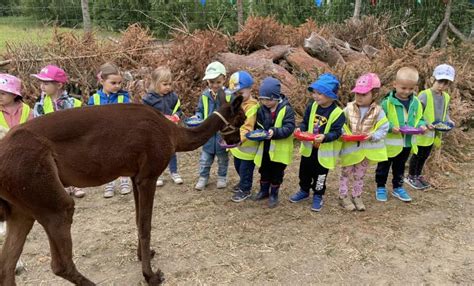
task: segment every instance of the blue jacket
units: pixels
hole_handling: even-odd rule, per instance
[[[143,99],[143,103],[150,106],[155,108],[162,112],[165,115],[173,115],[173,111],[175,107],[179,100],[177,95],[173,91],[167,94],[162,96],[156,93],[152,92],[145,95]],[[182,111],[179,106],[175,114],[180,117],[182,116]]]
[[[332,112],[337,106],[334,102],[328,107],[324,108],[320,106],[317,107],[315,121],[315,127],[316,125],[316,119],[319,123],[319,134],[323,134],[326,127],[327,120]],[[329,133],[325,135],[323,142],[325,143],[337,140],[341,135],[343,126],[345,122],[345,116],[343,112],[339,117],[331,126]],[[308,131],[309,119],[310,118],[313,101],[311,101],[306,108],[304,116],[303,121],[300,125],[300,129],[305,132]]]
[[[95,93],[99,94],[100,98],[100,105],[115,104],[119,103],[118,102],[118,96],[122,94],[124,98],[123,103],[128,103],[130,102],[130,98],[128,92],[124,90],[121,90],[117,93],[108,95],[104,93],[102,89],[100,89]],[[94,105],[94,103],[93,96],[90,96],[88,101],[88,105]]]
[[[204,109],[203,100],[208,100],[208,112],[207,116],[211,115],[213,111],[217,110],[221,107],[221,103],[218,97],[214,98],[211,94],[210,90],[207,87],[203,92],[199,99],[199,100],[195,115],[196,116],[201,119],[204,119]],[[221,147],[218,143],[221,138],[220,133],[215,133],[203,146],[203,150],[208,153],[213,154],[223,153],[226,152],[226,149]]]
[[[257,112],[257,118],[256,122],[255,129],[273,130],[273,134],[272,139],[281,139],[286,138],[292,135],[295,129],[295,114],[293,109],[289,103],[286,97],[282,94],[282,98],[277,107],[275,112],[276,116],[282,108],[286,106],[286,111],[281,128],[274,128],[275,121],[272,117],[270,109],[262,105],[260,107]],[[264,148],[264,152],[268,151],[270,140],[265,140]]]

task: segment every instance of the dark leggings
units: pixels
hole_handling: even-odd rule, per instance
[[[422,173],[423,168],[431,152],[433,145],[429,145],[431,146],[418,146],[418,152],[417,154],[413,154],[410,160],[409,167],[409,175],[412,176],[420,176]]]

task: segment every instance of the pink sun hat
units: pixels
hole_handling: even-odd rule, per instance
[[[65,71],[57,66],[53,65],[48,65],[42,69],[41,70],[39,74],[34,74],[30,75],[42,81],[53,81],[61,83],[65,83],[68,81],[68,77]]]
[[[21,93],[21,80],[18,78],[14,76],[7,74],[0,74],[0,91],[4,91],[5,92],[14,94],[18,96],[22,96]]]
[[[381,83],[379,78],[376,74],[372,73],[368,73],[361,76],[357,79],[356,84],[354,88],[351,92],[354,93],[365,94],[371,91],[372,89],[381,87]]]

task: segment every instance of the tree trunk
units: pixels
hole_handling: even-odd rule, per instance
[[[244,24],[243,19],[243,0],[237,0],[236,5],[237,3],[237,11],[238,27],[238,31],[240,31]]]
[[[306,52],[324,62],[328,63],[328,65],[332,67],[338,64],[343,64],[346,62],[342,56],[336,49],[332,48],[328,41],[316,33],[314,31],[309,38],[305,39],[304,46]]]
[[[309,75],[311,79],[315,79],[320,73],[331,72],[331,70],[327,64],[317,59],[312,57],[301,48],[295,48],[288,52],[285,56],[286,60],[291,67],[301,73],[305,73]]]
[[[444,48],[445,48],[447,44],[448,30],[449,27],[448,27],[450,20],[451,13],[452,7],[452,0],[448,0],[446,7],[444,21],[444,26],[441,35],[441,47]]]
[[[360,19],[360,14],[362,2],[362,0],[356,0],[355,3],[354,11],[353,15],[353,19],[357,21],[358,20]]]
[[[91,20],[89,10],[89,1],[87,0],[81,0],[81,4],[83,20],[83,25],[85,32],[91,32],[92,30]]]

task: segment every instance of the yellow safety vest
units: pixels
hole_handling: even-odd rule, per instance
[[[45,95],[43,103],[44,103],[43,106],[44,113],[46,114],[54,112],[53,102],[50,96],[49,95]],[[73,98],[74,102],[73,108],[81,107],[82,106],[82,102],[80,100]]]
[[[26,104],[24,103],[22,103],[22,111],[19,124],[25,123],[28,119],[31,111],[30,107]],[[0,125],[8,130],[11,128],[6,121],[5,116],[4,118],[3,112],[0,112]]]
[[[321,143],[318,149],[318,160],[320,164],[324,167],[328,169],[334,169],[336,165],[337,159],[342,146],[342,142],[338,140],[335,140],[331,142]],[[327,122],[324,130],[324,134],[329,133],[332,125],[339,117],[343,112],[342,108],[336,107],[331,113]],[[310,157],[312,153],[313,147],[313,142],[305,141],[301,141],[300,151],[301,155],[305,157]],[[308,132],[313,134],[314,128],[314,122],[318,105],[316,102],[313,102],[311,110],[310,115],[308,126]]]
[[[387,149],[387,155],[389,159],[396,156],[403,151],[405,137],[402,133],[396,134],[389,132],[385,140],[385,144]],[[393,128],[394,127],[400,128],[399,123],[398,117],[395,106],[388,100],[387,103],[387,117],[389,121],[393,124]],[[416,117],[415,126],[417,125],[422,117],[422,106],[420,101],[418,99],[418,108]],[[416,139],[417,135],[412,135],[411,140],[412,150],[411,148],[412,153],[417,154],[418,150],[416,143]],[[405,123],[408,119],[408,112],[404,109]]]
[[[201,96],[204,110],[204,120],[207,119],[209,111],[209,98],[210,97],[202,95],[204,96]],[[226,96],[225,97],[227,102],[230,102],[231,98],[231,94],[226,94]],[[206,100],[203,99],[206,98]]]
[[[386,147],[383,139],[382,139],[375,142],[371,141],[355,142],[342,142],[342,148],[340,154],[340,162],[342,167],[351,166],[362,162],[365,158],[369,159],[371,163],[380,162],[388,160]],[[373,133],[380,128],[384,124],[388,122],[388,119],[385,117],[376,123],[372,130]],[[353,135],[346,123],[343,127],[346,134]]]
[[[93,105],[101,105],[100,99],[100,95],[97,93],[93,95]],[[124,96],[122,95],[118,95],[117,103],[119,103],[119,104],[124,102]]]
[[[417,139],[417,146],[429,146],[434,144],[435,147],[440,147],[441,143],[441,139],[442,135],[441,132],[436,132],[433,130],[428,130],[423,134],[419,135]],[[431,89],[426,89],[428,90],[421,91],[426,93],[426,106],[424,110],[423,115],[427,125],[431,124],[435,121],[434,110],[434,102],[433,95]],[[450,96],[445,92],[443,92],[444,100],[445,104],[443,114],[442,121],[445,121],[450,100]]]
[[[259,143],[254,141],[248,140],[247,140],[239,146],[235,148],[231,148],[230,151],[234,157],[235,157],[242,160],[253,160],[257,151],[259,144]],[[257,112],[260,105],[256,104],[249,109],[248,109],[246,113],[245,114],[247,118],[254,116]]]
[[[271,161],[276,162],[282,163],[286,165],[290,164],[292,160],[293,146],[293,135],[290,135],[289,137],[281,139],[273,139],[270,141],[269,156]],[[256,166],[260,167],[263,159],[264,141],[261,141],[254,159],[254,162]],[[275,121],[274,128],[281,128],[283,124],[283,120],[285,116],[286,112],[286,105],[279,112]]]
[[[181,105],[181,103],[179,99],[178,100],[174,108],[173,109],[172,114],[175,114],[178,110]]]

